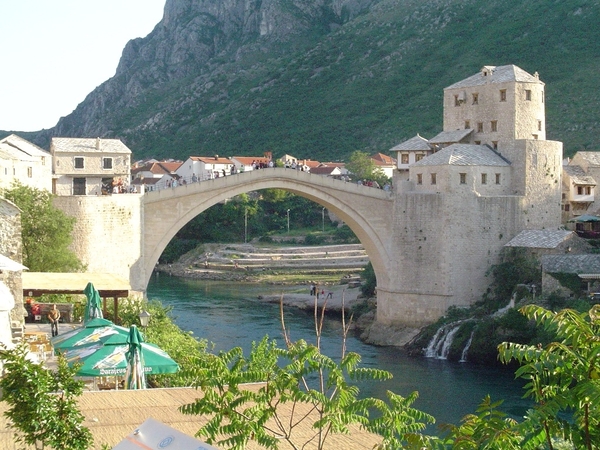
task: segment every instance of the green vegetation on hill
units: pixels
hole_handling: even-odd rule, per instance
[[[187,77],[155,84],[142,76],[167,62],[136,60],[127,71],[106,82],[125,85],[136,73],[143,82],[134,101],[124,107],[111,107],[119,99],[106,97],[106,108],[99,117],[87,117],[80,108],[64,120],[62,128],[72,135],[80,135],[84,129],[106,136],[121,137],[134,151],[135,159],[150,156],[184,158],[190,155],[257,155],[270,149],[277,156],[287,153],[302,157],[324,160],[346,159],[354,150],[385,151],[417,133],[430,138],[442,129],[442,88],[477,72],[484,65],[516,64],[530,73],[537,71],[547,86],[547,138],[565,142],[565,155],[571,155],[579,149],[600,149],[598,101],[600,51],[600,3],[580,0],[561,1],[529,0],[482,2],[477,0],[427,1],[407,0],[384,0],[371,6],[370,10],[326,34],[312,32],[272,44],[254,35],[241,38],[201,67],[191,60]],[[36,143],[47,144],[51,131],[39,134]],[[83,105],[93,103],[96,94],[92,93]]]

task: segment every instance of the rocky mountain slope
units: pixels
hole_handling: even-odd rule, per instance
[[[204,0],[167,0],[163,19],[147,37],[128,42],[115,75],[89,94],[72,114],[59,120],[55,128],[24,136],[47,148],[50,136],[83,136],[120,137],[134,152],[134,157],[185,157],[191,154],[260,154],[266,150],[317,159],[342,159],[355,150],[384,151],[419,132],[429,138],[442,129],[441,102],[442,88],[477,71],[483,65],[515,64],[532,73],[538,71],[547,85],[547,138],[564,141],[567,155],[579,149],[600,149],[598,95],[600,51],[600,3],[577,0],[500,0],[493,2],[468,0],[228,0],[220,2]]]

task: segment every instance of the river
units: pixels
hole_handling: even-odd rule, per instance
[[[523,416],[530,402],[522,399],[522,382],[515,380],[512,371],[433,359],[409,357],[393,347],[379,347],[368,345],[352,336],[347,339],[347,349],[361,354],[363,367],[373,367],[386,370],[393,374],[393,379],[383,382],[374,382],[360,385],[363,395],[384,398],[387,390],[406,396],[415,390],[419,392],[419,398],[414,406],[434,416],[438,424],[443,423],[459,424],[461,418],[468,413],[473,413],[486,394],[490,394],[493,400],[505,400],[501,409],[517,419]],[[172,277],[164,274],[152,278],[148,288],[148,296],[172,307],[176,324],[184,330],[193,332],[196,337],[206,339],[214,344],[214,351],[225,350],[238,346],[244,349],[246,355],[250,349],[252,341],[258,341],[266,335],[283,345],[278,305],[262,303],[256,298],[260,295],[277,295],[284,289],[298,289],[258,284],[207,281]],[[314,323],[312,314],[296,310],[288,309],[285,314],[287,327],[293,340],[304,339],[311,343],[315,341]],[[322,342],[322,352],[332,357],[339,356],[341,348],[341,321],[328,318],[324,327]]]

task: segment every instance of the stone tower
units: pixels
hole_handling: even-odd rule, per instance
[[[444,113],[443,132],[428,141],[435,152],[409,166],[409,181],[402,181],[400,172],[393,182],[396,189],[392,245],[397,255],[395,274],[386,290],[378,288],[378,320],[384,322],[425,323],[436,320],[451,306],[466,306],[481,299],[491,281],[485,274],[491,265],[498,263],[501,250],[508,241],[524,229],[557,229],[560,225],[562,143],[545,140],[544,85],[536,74],[532,75],[513,65],[501,66],[485,66],[477,73],[444,89]]]
[[[540,81],[538,74],[531,75],[513,64],[504,66],[484,66],[479,73],[451,85],[444,89],[444,117],[443,128],[445,132],[463,129],[473,129],[468,144],[487,144],[501,151],[506,142],[521,139],[545,140],[544,83]]]

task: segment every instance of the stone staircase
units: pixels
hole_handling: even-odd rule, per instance
[[[202,255],[198,255],[190,262],[193,266],[202,267],[207,263],[213,269],[232,267],[236,262],[240,267],[250,270],[268,269],[299,270],[323,269],[338,270],[344,270],[363,269],[370,260],[361,244],[355,244],[316,246],[276,247],[258,247],[246,244],[228,244],[208,251]]]

